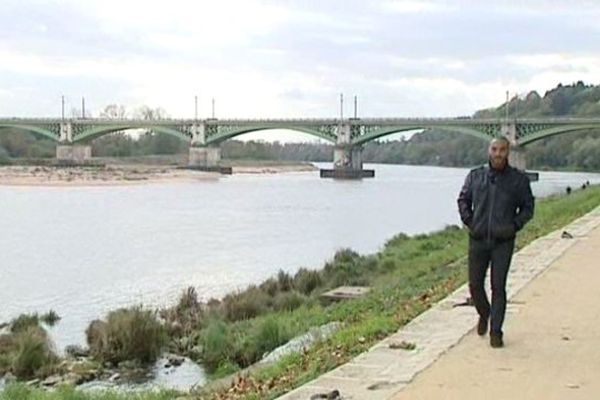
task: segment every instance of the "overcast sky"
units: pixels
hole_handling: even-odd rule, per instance
[[[537,89],[541,94],[562,82],[600,83],[600,1],[369,1],[361,0],[269,1],[139,1],[117,0],[87,1],[47,1],[3,0],[0,15],[0,116],[60,116],[60,94],[66,95],[67,109],[80,106],[81,96],[85,96],[87,109],[95,113],[109,103],[120,103],[131,109],[143,104],[164,108],[171,117],[194,117],[194,96],[198,94],[200,117],[209,117],[212,97],[216,97],[216,117],[318,117],[339,115],[338,93],[345,93],[347,115],[352,113],[352,95],[359,95],[359,116],[461,116],[503,102],[506,90],[521,94]]]

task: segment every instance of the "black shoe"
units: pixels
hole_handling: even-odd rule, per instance
[[[488,318],[485,318],[480,316],[479,319],[477,326],[477,334],[480,336],[482,336],[486,334],[487,332]]]
[[[491,333],[490,336],[490,344],[492,348],[500,348],[504,346],[503,337],[503,336],[500,332],[500,334],[495,333]]]

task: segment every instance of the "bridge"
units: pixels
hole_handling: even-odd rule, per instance
[[[600,118],[559,118],[507,119],[440,118],[434,119],[403,118],[295,119],[173,119],[148,120],[134,119],[41,119],[2,118],[0,122],[0,135],[4,128],[29,132],[49,138],[57,143],[56,157],[59,161],[72,162],[83,162],[91,158],[91,140],[116,132],[134,129],[142,129],[174,136],[190,144],[188,166],[202,168],[213,168],[218,166],[221,159],[220,143],[243,134],[264,130],[283,129],[301,132],[334,144],[334,171],[363,171],[362,150],[364,144],[395,133],[417,130],[434,130],[460,133],[474,136],[486,141],[496,137],[506,136],[512,144],[510,163],[523,171],[526,167],[525,147],[534,142],[555,135],[600,128]]]

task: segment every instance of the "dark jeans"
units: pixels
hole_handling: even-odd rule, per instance
[[[506,280],[514,248],[514,239],[505,241],[496,241],[478,240],[471,238],[469,240],[469,286],[472,299],[479,315],[485,318],[490,317],[490,332],[496,334],[501,334],[505,315],[506,305]],[[484,288],[484,282],[488,266],[491,262],[491,279],[492,297],[491,308]]]

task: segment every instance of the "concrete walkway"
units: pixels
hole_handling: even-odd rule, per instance
[[[600,207],[566,227],[532,243],[514,256],[507,287],[509,299],[505,328],[505,349],[491,349],[488,337],[481,338],[473,331],[477,318],[473,307],[453,307],[470,295],[465,285],[397,332],[354,360],[279,398],[286,400],[309,400],[313,395],[337,389],[345,400],[414,399],[598,399],[600,392],[600,297]],[[416,343],[416,350],[392,349],[390,344],[403,341]],[[563,229],[572,234],[574,238],[561,238]]]

